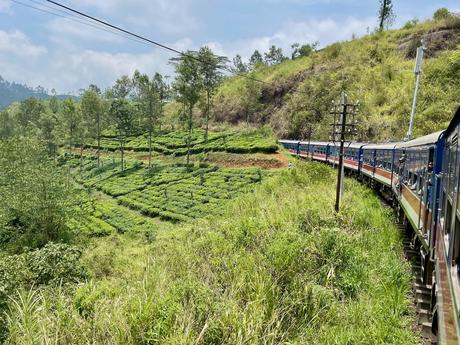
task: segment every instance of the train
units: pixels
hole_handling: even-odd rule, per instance
[[[439,344],[460,344],[460,194],[459,190],[460,160],[460,149],[458,139],[460,128],[460,106],[447,129],[404,142],[395,142],[378,144],[354,142],[345,144],[343,158],[345,173],[356,178],[374,188],[392,205],[401,222],[411,234],[411,245],[420,257],[419,275],[423,285],[429,287],[431,293],[430,312],[431,329],[436,336]],[[280,144],[292,155],[327,163],[336,166],[339,160],[338,143],[315,141],[279,140]]]

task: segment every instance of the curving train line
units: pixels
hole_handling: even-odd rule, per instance
[[[460,132],[460,107],[447,129],[409,141],[382,144],[362,143],[351,143],[344,151],[344,166],[347,172],[380,191],[392,203],[400,218],[411,233],[412,245],[420,257],[420,275],[423,286],[431,290],[432,296],[429,308],[433,333],[437,336],[438,344],[460,344],[460,338],[460,178],[460,148],[458,140]],[[280,140],[279,142],[293,155],[312,159],[332,164],[338,162],[338,148],[330,142]]]

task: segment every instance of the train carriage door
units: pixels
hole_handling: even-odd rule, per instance
[[[446,219],[446,234],[445,241],[449,242],[445,245],[448,250],[448,262],[453,265],[456,260],[458,260],[458,248],[455,244],[459,236],[455,236],[456,228],[458,233],[457,207],[458,175],[458,164],[460,163],[457,159],[458,149],[458,137],[456,133],[449,140],[449,153],[448,176],[448,182],[447,191],[448,195],[447,200]]]
[[[453,267],[453,271],[459,275],[460,275],[460,209],[460,202],[459,185],[460,181],[459,177],[460,169],[460,151],[458,147],[458,134],[453,139],[453,143],[455,147],[455,167],[453,179],[453,184],[454,188],[453,193],[453,199],[454,210],[456,210],[452,212],[452,218],[451,229],[452,233],[451,238],[451,246],[450,250],[451,262]]]

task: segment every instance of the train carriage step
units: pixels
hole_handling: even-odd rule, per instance
[[[431,305],[431,301],[429,300],[424,299],[420,298],[416,298],[416,303],[417,311],[423,310],[426,309],[430,309]]]
[[[418,312],[418,321],[419,325],[423,325],[421,324],[426,323],[431,322],[432,316],[430,311],[426,309],[420,309]]]
[[[421,330],[423,338],[424,338],[431,342],[431,344],[436,344],[436,337],[433,335],[432,330],[432,326],[431,322],[424,322],[421,326]]]

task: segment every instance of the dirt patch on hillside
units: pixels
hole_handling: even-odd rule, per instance
[[[279,153],[269,154],[245,155],[236,155],[230,154],[226,155],[212,156],[212,155],[205,161],[207,162],[221,166],[234,168],[235,167],[256,167],[267,170],[272,169],[277,169],[284,168],[288,166],[288,159],[284,155]]]

